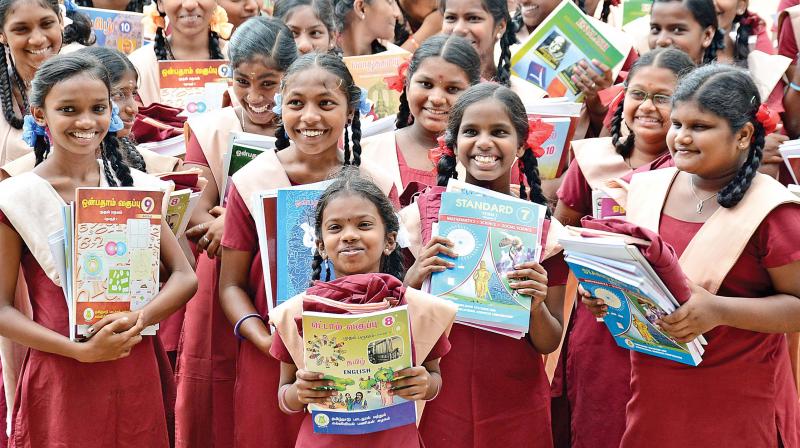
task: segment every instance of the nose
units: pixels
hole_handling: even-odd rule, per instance
[[[299,54],[307,54],[313,50],[313,45],[310,38],[308,36],[302,35],[295,40]]]
[[[132,96],[121,103],[120,105],[121,109],[129,116],[134,117],[138,112],[138,105],[134,100]]]
[[[302,109],[301,114],[301,121],[304,123],[316,123],[321,119],[320,114],[315,105],[311,104],[306,104],[306,106]]]
[[[464,37],[468,34],[468,28],[467,24],[464,20],[459,19],[455,23],[453,27],[453,34],[455,34],[459,36]]]
[[[183,0],[181,4],[182,8],[188,11],[192,11],[198,7],[198,2],[195,0]]]
[[[255,15],[256,11],[258,11],[258,3],[254,0],[249,0],[245,2],[244,9],[247,13],[251,15]]]
[[[475,146],[480,150],[489,150],[492,146],[492,141],[488,132],[479,132],[476,137],[476,141]]]
[[[45,34],[39,27],[35,27],[35,28],[31,33],[29,39],[29,45],[41,45],[46,42],[46,38]]]
[[[345,225],[342,230],[341,237],[342,241],[347,242],[352,242],[358,240],[359,236],[358,233],[353,225]]]
[[[661,48],[668,47],[672,46],[672,38],[666,30],[662,30],[657,36],[656,41],[656,46]]]
[[[435,106],[441,106],[446,102],[446,98],[444,92],[440,89],[436,88],[431,91],[428,97],[430,103]]]
[[[247,94],[245,98],[248,103],[253,104],[260,104],[263,100],[264,96],[257,92],[251,90],[247,92]]]

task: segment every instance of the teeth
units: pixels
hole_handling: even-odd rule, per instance
[[[96,132],[73,132],[72,135],[79,138],[85,139],[89,139],[93,138],[96,134]]]
[[[37,50],[27,50],[31,53],[37,55],[39,55],[47,53],[51,50],[52,47],[49,47],[45,48]]]
[[[426,109],[426,111],[433,115],[447,115],[448,113],[448,111],[443,111],[430,109]]]
[[[474,156],[474,158],[477,162],[482,163],[491,163],[496,162],[497,158],[493,156],[483,155],[478,155]]]
[[[301,134],[306,137],[314,137],[322,135],[325,131],[317,130],[303,130],[302,129]]]
[[[256,107],[252,105],[249,105],[250,108],[253,112],[258,113],[263,113],[271,109],[270,105],[265,105],[261,107]]]

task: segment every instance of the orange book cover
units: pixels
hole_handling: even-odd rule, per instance
[[[190,115],[203,113],[212,110],[220,109],[222,105],[222,94],[232,82],[232,69],[227,60],[167,60],[159,62],[159,85],[162,103],[171,106],[183,109]]]
[[[400,100],[400,93],[387,87],[386,77],[398,76],[398,67],[411,58],[411,54],[399,48],[395,50],[387,51],[372,55],[343,57],[343,59],[358,86],[366,90],[368,97],[373,104],[374,111],[379,118],[396,114],[399,110]]]

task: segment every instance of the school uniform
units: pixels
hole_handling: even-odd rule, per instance
[[[161,99],[159,83],[158,60],[155,51],[155,44],[143,46],[137,49],[127,56],[136,69],[138,74],[138,94],[141,100],[142,105],[146,107],[153,103],[162,103]]]
[[[70,358],[29,349],[23,363],[18,383],[11,427],[10,447],[54,446],[169,447],[168,428],[174,389],[163,349],[157,337],[146,336],[132,350],[129,357],[114,361],[99,363],[82,363]],[[28,288],[35,322],[66,337],[69,333],[68,312],[58,273],[48,245],[48,236],[62,229],[61,210],[64,202],[47,181],[31,171],[0,182],[0,221],[16,230],[24,241],[21,265]],[[160,188],[164,183],[132,169],[135,186]],[[98,166],[102,186],[107,186],[102,167]]]
[[[367,138],[361,141],[362,153],[362,159],[382,166],[384,175],[390,178],[398,192],[403,192],[410,183],[416,182],[426,186],[436,185],[437,177],[437,171],[435,167],[429,171],[409,167],[397,142],[395,132],[385,132]]]
[[[703,334],[708,341],[701,365],[694,367],[635,352],[631,353],[632,397],[627,408],[626,430],[620,447],[700,447],[713,446],[740,447],[779,447],[779,437],[786,448],[800,446],[800,411],[793,380],[785,336],[779,333],[771,334],[720,326]],[[800,247],[794,239],[785,237],[786,231],[800,226],[800,201],[777,182],[763,174],[757,174],[741,202],[730,209],[720,208],[704,223],[685,222],[661,212],[678,170],[670,168],[634,175],[626,199],[627,218],[630,222],[658,232],[665,241],[673,246],[680,258],[680,264],[689,279],[714,294],[736,297],[766,297],[776,292],[766,269],[786,265],[800,259]]]
[[[181,168],[183,162],[179,159],[175,157],[163,155],[147,149],[137,149],[145,162],[146,174],[156,174],[173,172]],[[9,176],[15,176],[32,170],[35,166],[35,155],[32,151],[19,158],[0,167],[3,172]]]
[[[0,117],[0,167],[27,154],[33,152],[33,149],[22,140],[22,129],[17,129],[10,125],[4,117]]]
[[[223,312],[219,302],[218,287],[220,261],[219,257],[212,259],[204,252],[198,255],[196,262],[196,271],[198,278],[198,289],[195,295],[186,305],[178,351],[176,378],[178,391],[176,406],[176,441],[178,446],[193,447],[232,447],[234,442],[234,394],[236,359],[238,344],[232,326]],[[208,166],[219,189],[226,177],[223,171],[223,157],[228,145],[231,132],[242,132],[241,124],[233,108],[229,107],[190,118],[185,127],[187,138],[186,163]]]
[[[236,363],[236,379],[234,391],[234,438],[236,447],[269,447],[282,448],[294,446],[302,420],[302,415],[287,415],[280,410],[276,399],[280,374],[280,364],[276,359],[262,352],[250,341],[241,340]],[[257,311],[265,319],[268,311],[261,258],[262,254],[259,248],[252,201],[253,193],[265,190],[293,186],[274,151],[265,151],[236,173],[232,178],[233,186],[228,193],[225,228],[222,244],[225,248],[250,252],[253,256],[248,276],[247,295],[252,298]],[[385,193],[390,194],[395,191],[390,180],[373,174],[372,178]],[[362,172],[375,173],[379,171],[362,168]]]
[[[444,385],[437,399],[427,404],[420,426],[420,432],[426,447],[552,447],[550,404],[550,389],[541,354],[535,350],[527,336],[519,340],[457,323],[448,336],[453,348],[440,363]],[[432,224],[437,221],[443,187],[436,187],[422,194],[416,203],[404,208],[400,213],[401,221],[409,236],[411,253],[416,257],[430,238]],[[543,230],[543,267],[548,271],[548,286],[561,286],[566,284],[568,269],[561,255],[557,239],[562,227],[556,220],[546,220]]]

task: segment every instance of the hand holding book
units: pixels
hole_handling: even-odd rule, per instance
[[[391,387],[389,393],[400,397],[410,401],[431,399],[437,392],[441,384],[441,376],[438,380],[434,379],[434,375],[439,376],[438,372],[429,372],[425,366],[417,366],[400,370],[395,373],[395,379],[389,383]]]
[[[85,343],[75,344],[76,352],[74,358],[83,363],[105,362],[120,359],[128,356],[135,345],[143,340],[140,334],[145,327],[143,313],[139,313],[134,325],[126,330],[131,321],[129,316],[119,313],[116,319],[109,319],[108,324],[100,328],[95,323],[93,336]]]
[[[325,375],[321,373],[308,371],[300,368],[296,373],[296,380],[294,384],[295,394],[298,401],[305,405],[313,403],[324,404],[330,401],[329,398],[339,394],[335,387],[335,382],[329,379],[325,379]],[[291,394],[287,393],[287,401],[291,398]]]
[[[514,267],[513,271],[507,273],[506,276],[510,282],[510,287],[518,293],[532,297],[533,301],[531,304],[531,311],[535,310],[538,305],[546,299],[548,288],[548,279],[546,270],[538,263],[533,261],[528,261]]]
[[[405,284],[419,290],[422,286],[424,281],[434,272],[442,272],[455,266],[453,262],[439,256],[441,254],[453,259],[457,258],[457,254],[453,249],[454,243],[448,239],[442,236],[434,236],[424,247],[416,261],[407,272],[405,276]]]
[[[691,293],[690,299],[672,313],[656,321],[657,325],[677,341],[683,343],[689,342],[718,326],[723,324],[720,320],[721,312],[717,305],[720,298],[701,287],[690,283]]]

